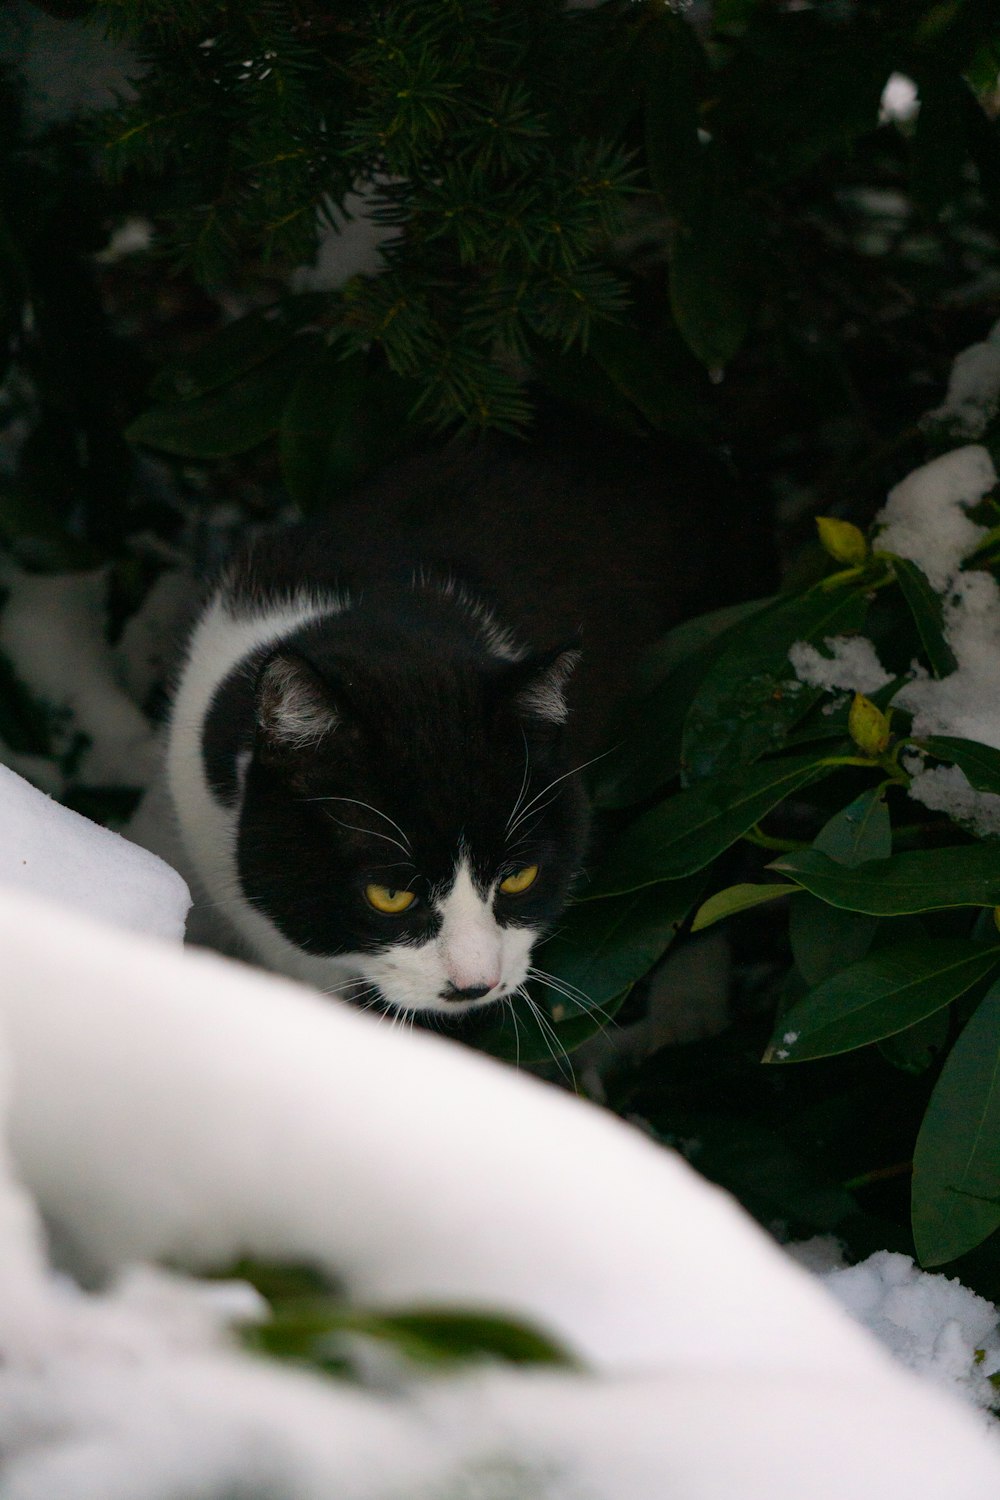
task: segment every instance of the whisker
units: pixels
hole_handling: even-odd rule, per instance
[[[411,850],[396,839],[372,829],[367,829],[345,823],[331,814],[331,820],[346,830],[358,832],[368,837],[377,837],[396,846],[407,856],[411,855]],[[412,859],[408,862],[412,864]]]
[[[530,776],[530,758],[527,737],[524,729],[521,725],[521,733],[524,744],[525,758],[524,771],[521,786],[515,804],[507,821],[506,829],[509,829],[521,806],[528,784]]]
[[[392,819],[378,808],[364,802],[359,799],[342,796],[317,797],[302,800],[322,802],[329,801],[339,801],[351,803],[362,807],[381,817],[392,826],[400,836],[406,846],[406,852],[412,853],[407,836],[402,828]]]
[[[555,1031],[551,1021],[523,985],[518,987],[516,992],[525,1000],[536,1021],[537,1025],[555,1066],[559,1072],[576,1092],[577,1082],[572,1064]],[[567,1075],[564,1064],[569,1070]]]
[[[508,994],[503,999],[504,1009],[509,1010],[515,1034],[515,1070],[520,1070],[521,1037],[517,1014],[512,995]]]
[[[519,818],[508,827],[508,832],[513,833],[528,811],[534,806],[536,802],[550,790],[569,777],[577,774],[612,753],[611,749],[597,755],[555,778],[545,787],[540,790],[522,809]]]
[[[603,1007],[594,1002],[582,992],[566,982],[535,968],[531,968],[528,972],[529,976],[550,989],[586,1014],[594,1014],[602,1018],[605,1026],[618,1027],[620,1023]]]

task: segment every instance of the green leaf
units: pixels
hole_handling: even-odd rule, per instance
[[[912,1076],[919,1076],[935,1063],[947,1047],[950,1028],[949,1014],[946,1008],[937,1012],[903,1031],[878,1042],[879,1050],[891,1065]]]
[[[890,857],[892,850],[891,822],[885,800],[885,786],[877,786],[867,790],[825,824],[814,841],[813,848],[838,863],[851,869],[871,860],[883,860]]]
[[[752,269],[757,263],[754,224],[748,212],[739,177],[724,157],[717,142],[702,148],[702,178],[697,203],[692,206],[685,221],[677,223],[670,264],[670,306],[676,325],[694,355],[712,372],[722,371],[739,350],[745,338],[756,297]]]
[[[942,601],[939,595],[934,591],[922,570],[913,562],[888,553],[892,558],[893,571],[915,623],[934,676],[940,678],[949,675],[956,670],[957,662],[944,634]]]
[[[789,795],[827,773],[828,768],[814,756],[776,760],[702,783],[677,794],[631,823],[614,845],[587,892],[587,899],[629,891],[661,881],[677,879],[703,868]]]
[[[878,927],[878,918],[841,910],[804,893],[790,908],[789,941],[797,969],[808,985],[815,986],[864,957],[869,950]]]
[[[604,1005],[645,975],[669,946],[703,889],[704,877],[695,876],[600,901],[596,906],[588,901],[575,904],[561,922],[559,932],[536,950],[535,968],[553,978],[556,993],[565,988],[583,997],[575,1005],[570,998],[562,1007],[571,1011]]]
[[[620,396],[625,398],[655,428],[684,440],[706,443],[717,426],[715,414],[708,398],[708,384],[699,373],[684,342],[671,329],[637,328],[623,322],[606,322],[596,326],[588,342],[588,352]]]
[[[909,851],[850,870],[812,849],[780,856],[768,867],[792,878],[826,902],[847,910],[885,916],[964,906],[992,906],[1000,904],[1000,844],[993,841],[946,848]]]
[[[198,350],[160,370],[150,385],[150,398],[156,403],[184,402],[202,397],[237,380],[287,347],[300,329],[329,299],[308,294],[271,307],[257,310],[224,326],[209,337]]]
[[[306,514],[323,508],[378,465],[389,461],[412,431],[408,416],[416,390],[375,357],[358,353],[345,357],[335,348],[325,350],[302,371],[284,408],[281,420],[279,447],[283,477],[289,492]]]
[[[713,895],[698,909],[692,922],[691,931],[695,932],[706,928],[727,917],[791,894],[801,894],[801,888],[786,884],[764,884],[740,883],[729,887]]]
[[[602,808],[623,808],[645,800],[678,774],[685,712],[697,694],[708,671],[736,633],[736,627],[764,607],[767,601],[755,601],[705,615],[676,628],[644,656],[638,670],[640,684],[649,684],[649,690],[624,707],[620,717],[626,729],[622,742],[597,764],[591,785],[593,804]]]
[[[826,589],[820,586],[799,597],[780,600],[742,624],[727,641],[727,647],[708,673],[687,714],[682,740],[682,763],[687,781],[698,781],[736,763],[749,764],[768,751],[782,748],[786,732],[812,707],[822,693],[796,681],[787,653],[796,641],[819,643],[827,636],[857,630],[863,623],[866,605],[860,589]]]
[[[249,1330],[245,1336],[250,1346],[270,1355],[322,1363],[331,1335],[346,1333],[364,1335],[393,1345],[404,1355],[420,1363],[451,1364],[488,1357],[515,1364],[574,1365],[573,1359],[551,1338],[525,1322],[485,1311],[423,1309],[377,1312],[346,1306],[329,1298],[296,1299],[276,1307],[272,1319]]]
[[[1000,965],[1000,946],[979,947],[958,939],[914,941],[873,955],[835,974],[794,1004],[779,1020],[763,1060],[767,1062],[795,1062],[844,1052],[888,1037],[915,1024],[962,994]]]
[[[536,950],[536,968],[553,983],[538,977],[531,986],[533,1004],[540,1007],[548,1025],[542,1024],[528,1003],[514,999],[515,1016],[507,1012],[481,1021],[473,1031],[474,1044],[497,1056],[526,1065],[553,1061],[553,1054],[569,1054],[604,1028],[620,1007],[631,985],[645,976],[669,946],[703,889],[704,878],[699,876],[600,901],[572,906],[556,934]]]
[[[641,688],[648,692],[660,687],[684,662],[696,656],[701,660],[701,651],[712,644],[721,652],[724,647],[721,637],[735,638],[735,628],[774,603],[771,596],[721,608],[695,617],[676,626],[643,653],[636,670],[636,676]]]
[[[977,742],[950,736],[931,736],[914,740],[912,744],[936,758],[951,762],[961,769],[974,789],[978,791],[1000,794],[1000,750]]]
[[[313,345],[303,337],[235,381],[198,399],[153,407],[140,415],[126,430],[125,436],[133,443],[139,443],[180,456],[201,459],[218,459],[234,456],[258,446],[278,430],[285,401]]]
[[[1000,1226],[1000,983],[994,983],[952,1048],[930,1100],[915,1146],[912,1191],[912,1226],[918,1257],[922,1265],[939,1265],[968,1252]]]

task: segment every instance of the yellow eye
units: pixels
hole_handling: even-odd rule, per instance
[[[509,876],[500,883],[499,889],[505,894],[516,895],[525,891],[535,882],[540,868],[536,865],[530,865]]]
[[[413,892],[407,890],[390,888],[375,884],[368,884],[365,889],[365,896],[371,906],[381,913],[394,915],[402,913],[412,906],[416,898]]]

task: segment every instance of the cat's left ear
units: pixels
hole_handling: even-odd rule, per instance
[[[296,655],[281,653],[274,656],[264,665],[257,682],[257,722],[265,744],[270,751],[279,754],[313,749],[337,726],[338,717],[326,684],[305,660]]]
[[[550,652],[531,656],[517,663],[510,669],[514,682],[513,702],[518,711],[530,720],[558,726],[565,722],[569,711],[565,695],[565,687],[581,657],[579,643],[574,641]]]

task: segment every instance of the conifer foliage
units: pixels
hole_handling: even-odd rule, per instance
[[[176,258],[207,282],[224,276],[247,255],[287,265],[308,258],[315,247],[318,219],[341,207],[352,185],[365,191],[373,218],[395,231],[384,248],[385,274],[358,280],[325,311],[344,352],[378,346],[396,375],[417,381],[416,406],[430,420],[510,427],[528,415],[517,367],[535,340],[584,346],[592,323],[623,305],[623,284],[598,258],[597,250],[619,224],[631,180],[628,154],[592,128],[591,101],[609,47],[622,45],[609,16],[567,12],[552,0],[498,6],[487,0],[425,0],[420,5],[316,4],[260,0],[236,6],[201,0],[178,5],[109,0],[98,7],[140,49],[145,68],[135,100],[118,110],[105,129],[106,158],[116,176],[137,172],[159,176],[167,191],[163,214]]]

